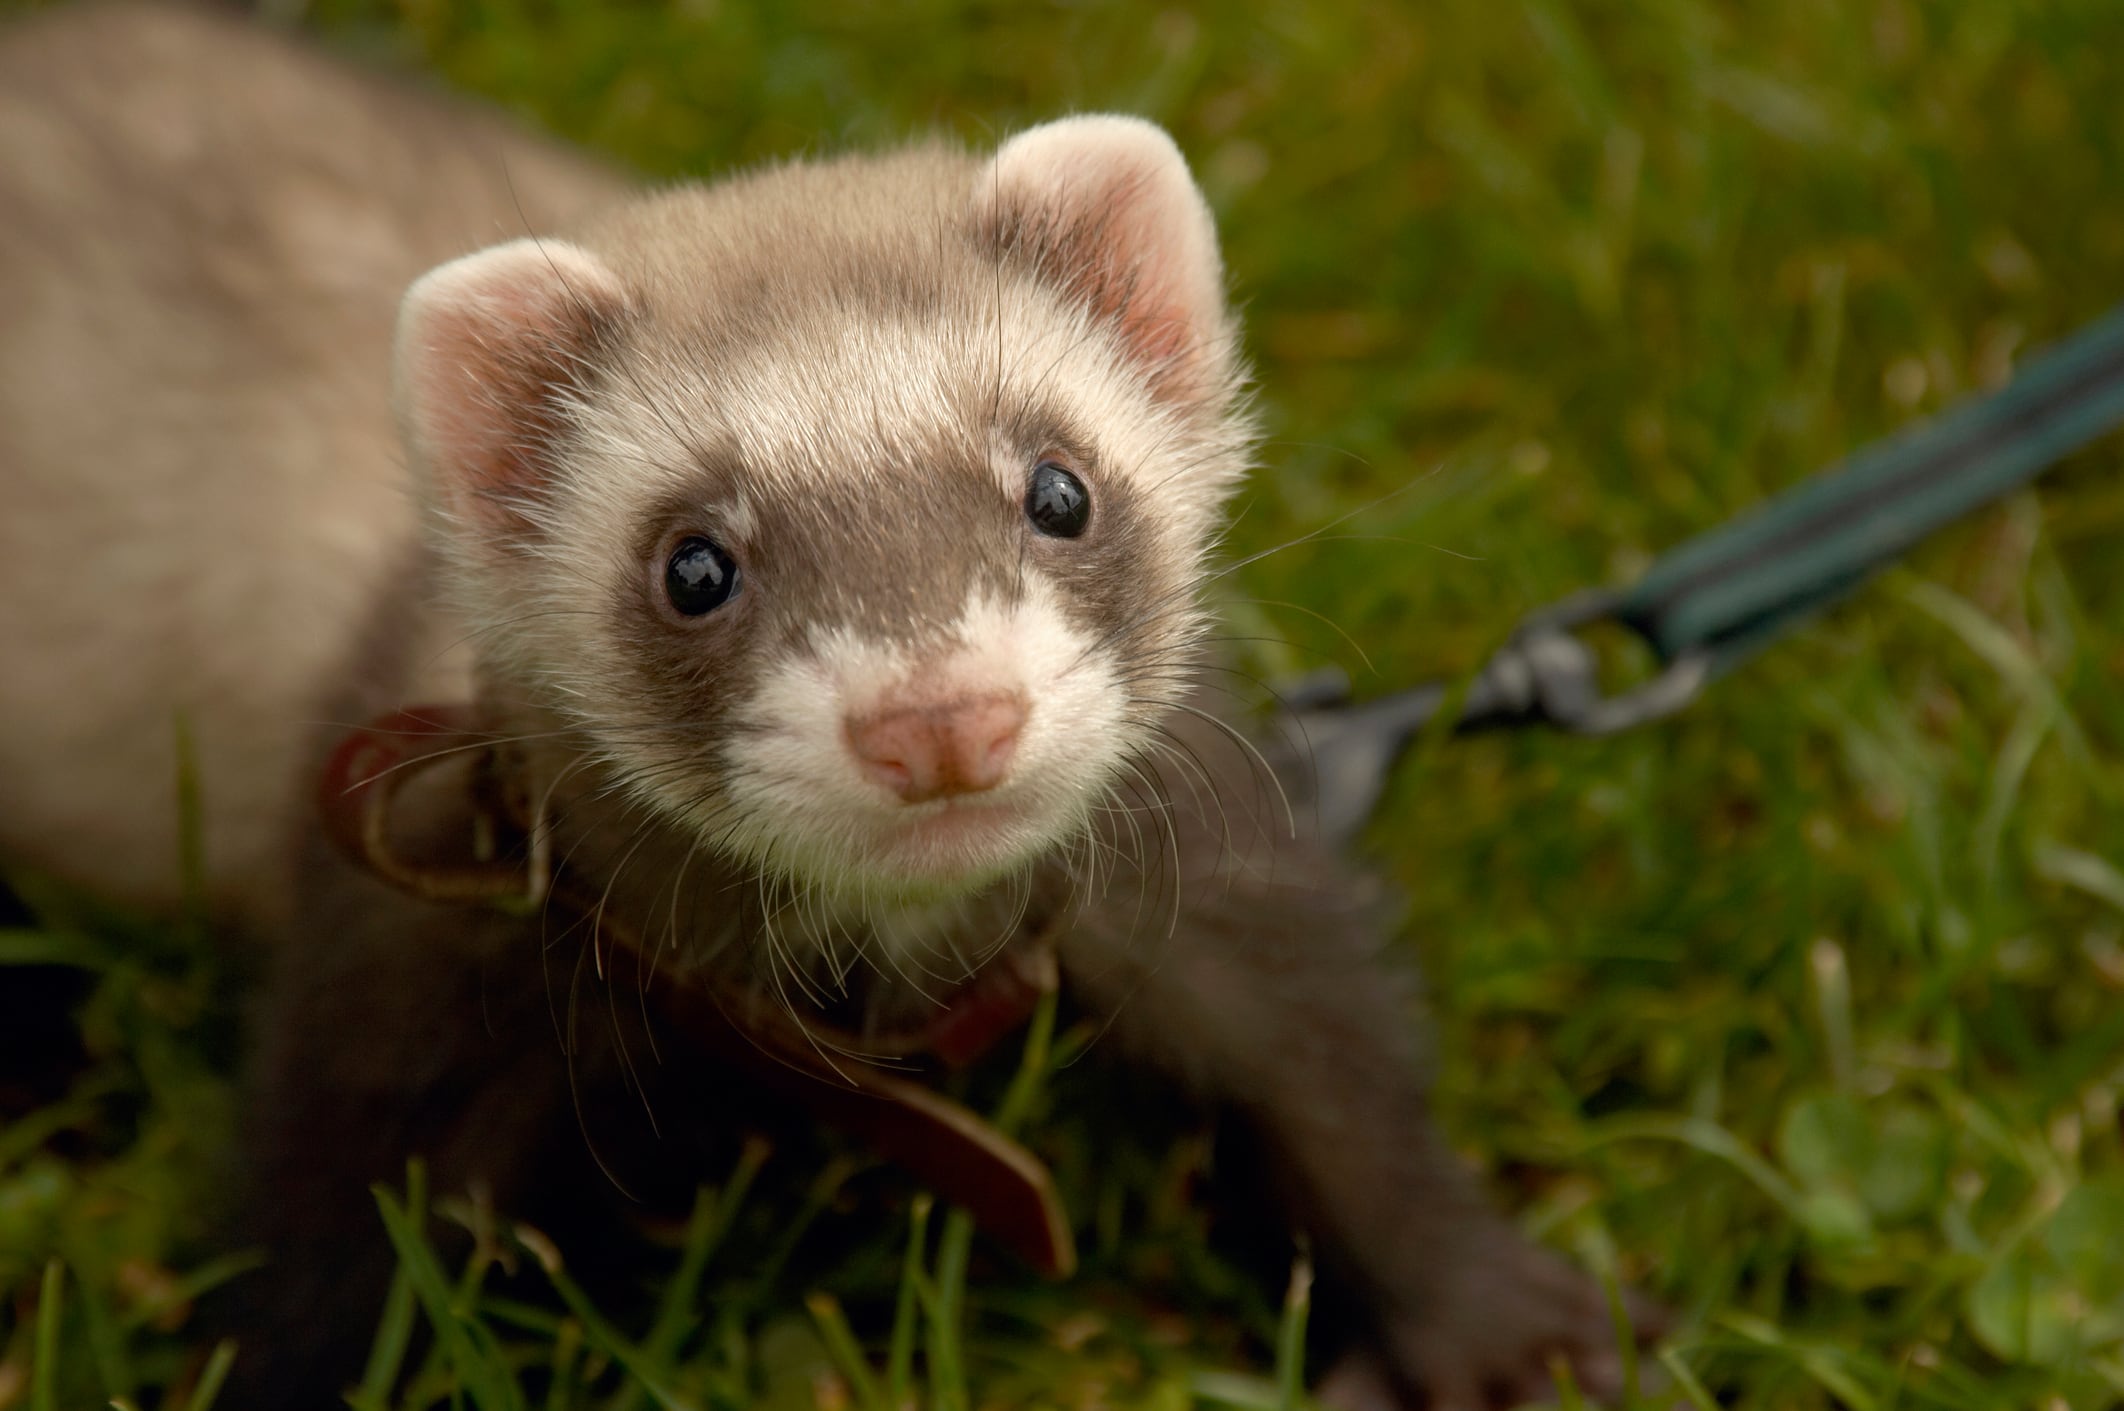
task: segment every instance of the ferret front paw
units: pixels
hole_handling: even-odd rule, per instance
[[[1565,1362],[1581,1395],[1598,1404],[1613,1405],[1624,1395],[1623,1356],[1616,1327],[1600,1284],[1558,1258],[1525,1242],[1516,1232],[1502,1226],[1473,1244],[1427,1289],[1423,1307],[1390,1318],[1375,1346],[1348,1356],[1331,1371],[1318,1390],[1320,1403],[1337,1411],[1495,1411],[1556,1399],[1552,1365]],[[1626,1294],[1632,1336],[1641,1349],[1657,1339],[1666,1326],[1666,1314],[1648,1300]]]

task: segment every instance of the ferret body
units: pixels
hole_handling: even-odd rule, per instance
[[[305,1404],[350,1369],[334,1329],[361,1328],[387,1266],[365,1190],[425,1152],[439,1188],[483,1188],[512,1210],[552,1193],[556,1168],[586,1172],[577,1112],[630,1108],[618,1031],[563,1053],[548,1009],[552,934],[530,921],[402,896],[335,856],[305,820],[323,729],[420,701],[475,700],[555,850],[675,971],[706,970],[777,997],[855,986],[875,1013],[914,1014],[1040,921],[1054,925],[1073,998],[1111,1019],[1111,1050],[1162,1068],[1253,1126],[1325,1262],[1370,1312],[1372,1393],[1442,1406],[1501,1404],[1538,1390],[1556,1353],[1598,1388],[1614,1379],[1599,1297],[1489,1214],[1430,1127],[1408,979],[1377,963],[1369,893],[1298,839],[1255,758],[1208,715],[1199,685],[1204,559],[1251,449],[1210,214],[1169,138],[1135,119],[1078,118],[1031,129],[984,157],[940,147],[775,167],[712,185],[635,195],[590,164],[233,26],[169,11],[107,10],[36,21],[0,42],[0,565],[0,844],[10,857],[130,901],[167,905],[177,890],[174,718],[196,737],[214,898],[249,931],[285,935],[262,1037],[252,1161],[277,1272],[242,1384],[259,1404]]]
[[[0,50],[0,460],[8,504],[0,517],[0,660],[0,846],[13,861],[131,902],[168,907],[180,893],[176,734],[188,726],[205,781],[203,831],[212,893],[220,909],[255,927],[282,918],[288,841],[299,833],[298,776],[327,682],[348,673],[369,606],[418,553],[412,489],[393,432],[385,358],[399,292],[445,258],[620,197],[620,180],[498,123],[372,81],[260,33],[174,9],[120,7],[61,12],[12,25]],[[441,678],[470,660],[427,656]]]

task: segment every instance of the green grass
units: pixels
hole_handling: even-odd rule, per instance
[[[1252,564],[1230,618],[1264,675],[1340,660],[1367,691],[1473,669],[1521,613],[1584,585],[1625,580],[1658,553],[1869,439],[1931,412],[2124,295],[2124,8],[2109,0],[1676,0],[1226,7],[737,4],[581,6],[323,0],[310,18],[336,45],[396,55],[661,175],[939,128],[976,140],[1070,108],[1129,108],[1172,127],[1218,208],[1272,435],[1234,539],[1249,554],[1355,511],[1349,530]],[[2124,475],[2113,438],[2026,494],[1943,537],[1848,607],[1749,666],[1676,722],[1612,741],[1522,735],[1435,744],[1399,774],[1367,848],[1407,891],[1406,935],[1433,982],[1446,1124],[1535,1233],[1680,1310],[1663,1405],[1805,1408],[2097,1407],[2124,1404]],[[562,1285],[537,1306],[481,1297],[480,1272],[443,1268],[402,1218],[408,1289],[382,1317],[381,1358],[417,1317],[450,1327],[404,1403],[513,1406],[894,1406],[914,1387],[929,1406],[1279,1404],[1275,1291],[1243,1291],[1206,1251],[1184,1193],[1197,1146],[1110,1152],[1083,1135],[1085,1101],[1060,1082],[1028,1130],[1055,1158],[1087,1246],[1087,1274],[1057,1290],[1010,1271],[949,1217],[882,1207],[847,1168],[718,1173],[694,1223],[666,1232],[675,1282],[642,1309],[595,1313]],[[190,1286],[235,1273],[203,1233],[226,1106],[227,1019],[197,951],[54,913],[46,930],[0,935],[0,955],[35,958],[59,931],[96,934],[85,1065],[70,1095],[0,1132],[0,1407],[124,1402],[181,1406],[211,1353],[183,1317]]]

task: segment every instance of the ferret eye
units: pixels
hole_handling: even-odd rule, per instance
[[[1050,537],[1073,538],[1082,534],[1088,525],[1091,509],[1089,492],[1081,480],[1061,464],[1051,460],[1042,462],[1034,469],[1024,503],[1025,512],[1037,532]]]
[[[735,596],[739,588],[739,570],[731,556],[713,541],[700,537],[689,537],[676,544],[667,563],[664,580],[666,594],[673,608],[687,617],[703,616],[721,606]]]

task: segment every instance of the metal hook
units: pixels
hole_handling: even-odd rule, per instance
[[[1675,714],[1696,698],[1712,675],[1713,655],[1699,648],[1677,655],[1651,678],[1612,696],[1602,688],[1599,658],[1579,634],[1592,623],[1619,619],[1620,594],[1597,589],[1568,598],[1527,618],[1469,685],[1453,727],[1456,734],[1539,723],[1582,736],[1608,736]],[[1285,714],[1285,731],[1291,752],[1310,764],[1320,833],[1344,843],[1367,822],[1391,770],[1409,743],[1451,699],[1450,690],[1432,682],[1366,702],[1350,703],[1345,682],[1318,675],[1299,686],[1298,703]]]

